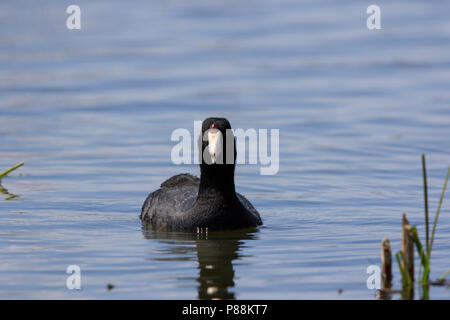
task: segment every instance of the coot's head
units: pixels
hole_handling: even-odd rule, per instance
[[[200,139],[201,144],[199,144],[200,149],[199,155],[201,159],[200,163],[205,165],[217,167],[217,166],[230,165],[234,167],[234,163],[236,158],[235,139],[229,121],[224,118],[212,117],[204,120],[202,124],[202,135]]]
[[[199,138],[200,171],[201,171],[199,192],[198,197],[217,198],[217,191],[227,197],[236,198],[234,182],[234,175],[236,155],[235,139],[229,121],[224,118],[211,117],[203,121],[202,126],[202,134]]]

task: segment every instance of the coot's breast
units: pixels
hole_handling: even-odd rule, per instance
[[[223,221],[223,216],[220,211],[224,204],[218,201],[213,198],[207,202],[199,204],[192,210],[197,199],[200,181],[198,178],[188,174],[181,174],[172,177],[161,184],[161,188],[150,194],[145,201],[142,208],[141,218],[144,222],[149,223],[159,229],[193,229],[207,222],[211,229],[219,229],[228,225],[232,226],[236,223],[241,222],[244,227],[260,225],[262,222],[258,212],[248,200],[243,195],[236,193],[238,199],[241,205],[239,212],[228,212],[228,221]]]

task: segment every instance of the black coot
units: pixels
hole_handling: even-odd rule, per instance
[[[144,202],[140,218],[144,222],[148,223],[158,229],[181,230],[198,230],[197,228],[212,230],[246,228],[261,225],[262,221],[258,212],[246,198],[240,194],[235,192],[234,176],[236,153],[236,146],[227,148],[230,142],[235,140],[231,130],[230,122],[224,118],[208,118],[202,122],[202,135],[199,140],[199,154],[204,157],[200,162],[200,179],[189,174],[180,174],[172,177],[161,184],[161,188],[151,193]]]

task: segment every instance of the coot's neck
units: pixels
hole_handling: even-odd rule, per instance
[[[230,201],[235,201],[237,198],[235,191],[234,176],[234,165],[228,164],[217,164],[209,165],[204,163],[200,165],[201,171],[198,198],[201,199],[222,198]]]

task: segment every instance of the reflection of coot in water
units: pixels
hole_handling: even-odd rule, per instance
[[[144,236],[149,239],[156,239],[163,243],[166,241],[170,250],[167,251],[167,259],[174,263],[174,256],[179,257],[180,251],[189,250],[196,251],[199,263],[198,294],[198,299],[232,299],[236,298],[231,289],[234,287],[234,270],[232,262],[234,260],[239,259],[239,250],[245,240],[256,239],[255,229],[249,230],[242,230],[222,232],[220,231],[197,234],[193,233],[165,232],[153,230],[146,230],[147,226],[144,226]],[[188,244],[192,241],[196,244],[194,247]],[[161,260],[160,256],[157,260]]]
[[[188,174],[182,174],[174,176],[163,183],[159,189],[149,195],[142,206],[141,220],[159,229],[186,230],[195,230],[199,228],[207,228],[211,230],[244,228],[257,226],[262,224],[259,213],[245,197],[235,192],[234,176],[236,155],[236,149],[234,145],[234,154],[227,155],[227,149],[232,149],[226,147],[228,143],[235,141],[231,131],[230,123],[225,118],[207,118],[202,125],[202,135],[199,142],[199,154],[204,156],[200,166],[201,174],[199,179]],[[230,162],[230,158],[235,160]]]

